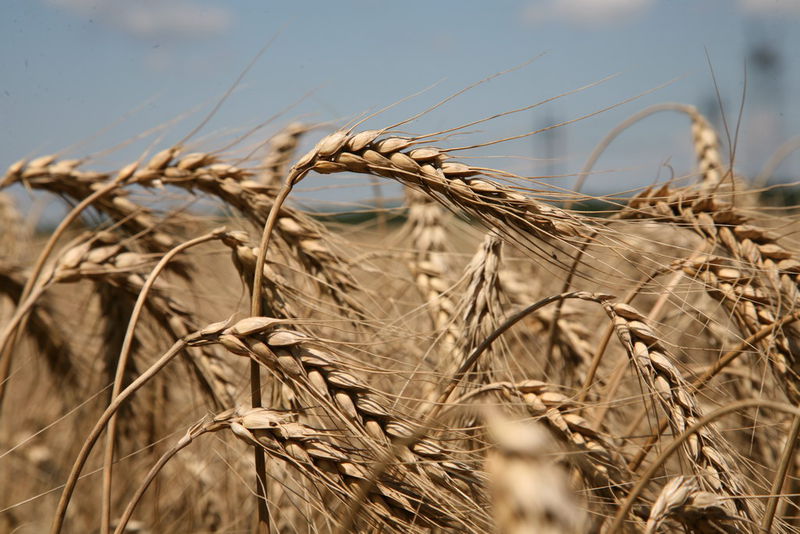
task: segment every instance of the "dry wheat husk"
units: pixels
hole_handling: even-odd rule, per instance
[[[25,230],[22,218],[15,205],[13,200],[10,195],[0,192],[0,257],[4,258],[8,260],[19,255],[21,251],[21,246],[25,237]]]
[[[489,433],[496,445],[487,455],[486,470],[489,477],[493,498],[494,532],[506,534],[530,534],[534,533],[553,534],[586,533],[587,524],[586,517],[579,502],[569,487],[566,475],[551,459],[552,448],[544,431],[533,423],[524,423],[501,419],[494,413],[489,421]]]
[[[448,273],[452,270],[453,264],[447,250],[447,228],[450,215],[444,207],[418,191],[407,189],[405,198],[408,209],[407,224],[410,230],[411,244],[412,249],[411,253],[410,268],[415,283],[424,301],[437,335],[438,349],[433,365],[441,373],[447,374],[447,370],[458,360],[460,332],[456,321],[457,305],[454,294],[453,281]]]
[[[297,422],[290,414],[259,408],[239,410],[216,417],[217,422],[224,422],[237,437],[250,444],[258,444],[270,455],[294,466],[313,482],[326,488],[340,506],[348,506],[359,485],[370,476],[370,451],[338,446],[334,434]],[[424,532],[431,527],[452,528],[460,523],[464,531],[471,532],[476,526],[453,514],[453,507],[441,505],[446,501],[436,499],[436,489],[426,485],[403,468],[395,472],[386,472],[369,493],[364,508],[371,518],[369,522],[393,532]]]
[[[681,374],[656,333],[647,323],[645,317],[629,305],[613,303],[607,300],[602,303],[604,309],[613,322],[618,337],[639,374],[666,414],[670,426],[675,434],[679,434],[702,417],[702,412],[689,385]],[[685,442],[683,451],[702,488],[724,498],[732,507],[729,515],[734,516],[740,515],[751,522],[760,518],[759,505],[744,497],[750,494],[747,483],[734,467],[736,463],[732,458],[725,441],[713,426],[705,426]]]
[[[417,148],[415,138],[381,137],[385,132],[373,130],[356,133],[338,131],[320,140],[316,147],[298,160],[292,170],[295,181],[311,170],[323,174],[346,172],[365,173],[392,178],[408,186],[419,190],[441,202],[460,208],[490,226],[512,229],[542,239],[569,240],[581,234],[589,222],[569,213],[526,196],[485,177],[488,170],[453,161],[447,151],[427,146]]]
[[[262,162],[262,170],[259,177],[261,182],[267,186],[278,188],[287,175],[298,146],[299,142],[303,135],[310,131],[314,127],[298,122],[292,122],[287,125],[270,139],[267,147],[268,151]]]
[[[736,523],[742,521],[741,517],[731,516],[729,508],[719,496],[712,493],[702,491],[696,481],[686,477],[679,476],[671,479],[662,487],[660,494],[651,508],[644,534],[654,534],[661,530],[661,526],[670,518],[674,519],[691,531],[697,531],[704,532],[704,525],[713,524],[713,531],[723,533],[741,532]]]
[[[700,172],[700,188],[707,191],[716,189],[722,180],[724,173],[724,167],[718,137],[716,131],[706,118],[694,108],[689,108],[693,111],[690,113],[692,141]]]
[[[659,189],[648,189],[630,201],[628,207],[619,215],[623,218],[645,219],[686,225],[729,256],[730,260],[713,256],[701,257],[683,268],[689,275],[698,275],[712,297],[724,303],[739,324],[743,334],[748,337],[765,325],[774,323],[781,315],[792,311],[800,299],[797,276],[800,271],[800,263],[794,254],[779,244],[777,238],[767,230],[756,225],[731,204],[714,195],[691,190],[670,190],[667,186]],[[796,400],[800,398],[800,368],[794,353],[800,335],[794,327],[788,326],[779,330],[761,343],[773,368],[790,397]]]
[[[105,284],[135,299],[143,287],[146,280],[139,270],[152,260],[148,255],[133,252],[121,245],[113,234],[105,233],[100,234],[88,233],[85,239],[78,238],[76,245],[64,249],[55,260],[45,284],[77,282],[86,279]],[[196,376],[202,389],[217,406],[229,405],[235,401],[238,380],[228,364],[214,351],[199,350],[192,352],[192,357],[185,360]],[[173,338],[179,338],[196,329],[193,314],[165,291],[164,284],[156,283],[145,304],[147,309],[154,317],[157,323]]]
[[[22,160],[12,165],[8,170],[0,183],[0,188],[20,182],[33,189],[41,189],[66,198],[78,201],[82,200],[101,188],[111,179],[129,180],[136,169],[136,164],[126,166],[113,176],[109,173],[79,170],[84,161],[78,160],[60,160],[53,156],[43,156],[29,161]],[[128,192],[120,186],[96,201],[94,207],[120,224],[122,228],[132,235],[138,235],[140,241],[153,251],[165,251],[176,246],[178,242],[170,233],[160,230],[165,224],[156,218],[151,210],[130,200]],[[160,161],[154,160],[144,167],[150,173],[159,172]]]
[[[609,435],[598,429],[577,413],[578,405],[556,386],[541,381],[529,379],[521,382],[500,382],[486,385],[476,391],[495,394],[502,406],[520,406],[548,430],[553,437],[572,453],[567,456],[568,463],[576,468],[585,482],[590,504],[599,508],[601,514],[619,503],[625,494],[626,488],[632,476],[627,467],[627,460],[619,451],[619,447]]]
[[[263,317],[252,317],[243,320],[218,333],[213,331],[196,343],[218,342],[233,353],[252,358],[267,368],[284,383],[322,407],[329,415],[329,421],[346,429],[364,446],[382,448],[394,441],[409,438],[416,432],[416,421],[392,409],[380,394],[364,380],[349,372],[335,353],[327,349],[325,343],[301,332],[280,328],[284,321]],[[480,490],[481,480],[469,466],[457,460],[452,448],[446,452],[444,448],[430,439],[422,439],[403,449],[399,457],[440,488],[451,492],[454,503],[466,498],[466,504],[458,507],[465,510],[475,506],[468,494]]]
[[[26,324],[26,333],[36,345],[39,353],[43,355],[50,371],[57,383],[63,386],[62,392],[72,401],[78,400],[71,397],[79,393],[75,390],[77,374],[74,364],[76,356],[70,344],[68,335],[60,326],[59,322],[54,315],[51,305],[46,298],[41,298],[31,312],[29,319]],[[0,260],[0,294],[4,294],[10,301],[18,305],[25,284],[23,271],[19,268]]]
[[[360,304],[350,295],[357,291],[357,286],[342,259],[329,245],[337,241],[323,226],[301,212],[289,206],[282,206],[274,231],[283,244],[284,256],[287,261],[296,262],[309,273],[311,281],[321,280],[316,284],[320,292],[328,294],[343,310],[361,315]],[[183,188],[189,191],[198,190],[216,197],[239,211],[259,228],[263,227],[274,203],[277,190],[249,179],[253,172],[220,162],[217,157],[207,153],[190,153],[176,158],[157,178],[161,183]],[[154,183],[154,178],[145,174],[140,177],[137,173],[133,179],[146,186]]]

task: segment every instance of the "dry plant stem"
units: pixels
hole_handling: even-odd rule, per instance
[[[616,534],[622,530],[623,524],[635,501],[656,473],[676,450],[688,439],[705,426],[730,413],[750,407],[756,407],[769,409],[793,415],[797,418],[800,417],[800,408],[788,404],[758,399],[749,399],[736,402],[713,411],[700,418],[697,422],[689,427],[667,446],[642,475],[617,512],[612,523],[605,534]]]
[[[20,299],[20,303],[24,302],[31,293],[40,275],[46,261],[52,252],[58,240],[72,223],[79,217],[84,210],[98,199],[118,187],[128,176],[123,174],[102,188],[96,191],[84,199],[67,214],[50,236],[42,251],[39,255],[28,279],[23,289]],[[10,336],[4,336],[0,345],[0,414],[2,409],[6,383],[10,370],[13,356],[13,350],[18,334],[13,332]],[[19,332],[22,328],[15,331]]]
[[[710,368],[691,384],[693,389],[700,390],[714,377],[747,349],[768,336],[777,329],[800,318],[800,309],[787,315],[780,320],[772,324],[766,325],[757,332],[741,342],[734,348],[725,354]],[[629,464],[629,468],[632,472],[637,470],[650,450],[658,441],[661,435],[666,429],[669,421],[665,418],[659,422],[658,432],[649,438]],[[638,424],[645,416],[646,411],[641,411],[634,421]]]
[[[181,440],[178,444],[163,454],[147,474],[146,478],[137,489],[120,518],[114,531],[114,534],[123,534],[126,530],[127,525],[131,518],[132,514],[152,482],[161,470],[167,463],[171,459],[181,450],[189,445],[192,441],[187,441]]]
[[[266,470],[266,457],[263,450],[259,447],[254,446],[254,457],[256,476],[256,495],[258,503],[257,507],[258,511],[258,523],[257,532],[260,534],[270,534],[269,511],[267,497]],[[250,366],[251,407],[256,408],[262,406],[260,369],[257,362],[251,361]]]
[[[764,326],[758,331],[740,343],[734,348],[721,357],[715,364],[700,377],[692,383],[693,387],[699,389],[705,386],[706,383],[728,365],[746,349],[756,343],[762,340],[777,329],[790,323],[800,319],[800,309],[783,317],[778,321]]]
[[[148,488],[155,478],[167,463],[171,459],[181,450],[191,444],[194,439],[207,432],[213,430],[210,428],[205,428],[202,421],[195,425],[169,450],[163,454],[153,466],[130,500],[117,524],[113,534],[124,534],[135,509]]]
[[[122,383],[130,352],[138,320],[150,290],[159,275],[170,261],[179,253],[193,246],[219,238],[220,229],[213,232],[183,243],[169,251],[152,270],[140,292],[132,312],[118,360],[111,397],[112,400],[117,396],[122,388]],[[111,511],[111,489],[116,430],[116,414],[109,419],[103,466],[103,488],[101,514],[101,534],[106,534],[110,531]]]
[[[565,280],[561,289],[561,293],[565,293],[569,291],[575,274],[589,245],[594,242],[594,239],[599,232],[597,229],[593,229],[591,234],[583,243],[578,250]],[[550,363],[558,329],[558,324],[563,306],[565,301],[562,299],[557,303],[549,330],[547,346],[545,354],[545,362],[546,368],[549,368]],[[590,370],[590,377],[594,376]],[[586,380],[589,383],[590,378]],[[594,368],[595,373],[597,368]]]
[[[500,336],[526,316],[553,302],[567,298],[590,299],[594,297],[590,294],[585,292],[572,292],[547,297],[515,313],[508,318],[483,340],[463,362],[435,403],[431,404],[428,409],[423,412],[420,425],[414,433],[406,438],[395,442],[383,458],[376,463],[368,478],[361,483],[357,494],[345,517],[336,530],[336,534],[344,534],[351,531],[359,511],[367,495],[376,482],[383,474],[403,448],[409,446],[422,437],[436,419],[441,411],[446,406],[446,402],[461,380],[472,368],[481,356]]]
[[[251,297],[251,316],[256,317],[261,315],[263,273],[267,250],[272,232],[283,204],[290,193],[295,182],[300,180],[303,174],[297,175],[292,171],[277,196],[269,214],[260,241],[259,253],[257,258]],[[256,476],[256,494],[258,501],[258,529],[261,534],[268,534],[270,529],[269,511],[266,490],[266,458],[262,447],[254,446],[254,453]],[[251,405],[254,409],[262,406],[260,368],[256,361],[250,361]]]
[[[582,404],[585,401],[592,386],[598,369],[606,349],[614,331],[612,326],[608,326],[600,343],[593,356],[593,358],[584,383],[577,397],[577,402]]]
[[[115,398],[101,416],[85,441],[78,456],[75,461],[62,492],[51,527],[50,534],[60,534],[68,506],[82,470],[94,445],[99,438],[105,426],[123,403],[154,376],[186,347],[189,335],[179,340],[150,367]]]
[[[264,227],[259,246],[259,254],[257,258],[252,289],[251,302],[251,316],[256,317],[262,315],[261,302],[263,279],[263,272],[267,251],[270,241],[271,235],[283,204],[291,192],[294,184],[302,178],[302,174],[298,175],[292,172],[275,199]]]
[[[768,499],[764,516],[760,527],[760,531],[765,532],[770,532],[775,514],[789,466],[794,457],[794,453],[797,439],[800,434],[800,416],[796,415],[793,419],[792,425],[788,435],[778,468],[773,481],[770,491],[770,495]]]

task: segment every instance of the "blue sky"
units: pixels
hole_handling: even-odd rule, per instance
[[[410,128],[417,133],[446,128],[498,112],[529,105],[616,74],[613,79],[539,108],[485,124],[468,136],[471,143],[514,135],[612,106],[674,80],[671,84],[612,110],[561,129],[555,139],[557,161],[548,166],[542,135],[474,152],[491,158],[490,165],[527,175],[578,172],[595,143],[623,118],[652,104],[675,100],[709,109],[715,99],[706,50],[715,71],[722,100],[732,123],[736,122],[749,46],[768,40],[780,56],[782,67],[780,83],[770,82],[748,65],[748,95],[737,155],[739,167],[748,174],[758,170],[776,144],[800,133],[800,55],[800,0],[572,0],[396,2],[362,1],[304,2],[177,0],[4,0],[0,28],[0,167],[18,159],[72,147],[71,157],[105,149],[195,109],[194,114],[167,129],[156,143],[160,148],[190,132],[265,44],[275,40],[207,127],[196,138],[199,148],[218,147],[229,134],[257,125],[277,113],[286,112],[248,140],[254,145],[291,119],[344,122],[364,112],[380,108],[436,84],[423,94],[403,103],[365,125],[379,127],[422,110],[472,82],[538,57],[533,63],[475,88],[420,120]],[[648,183],[671,172],[682,174],[692,170],[688,123],[682,116],[655,116],[621,136],[597,166],[603,173],[591,179],[590,190],[613,191]],[[152,137],[92,162],[95,167],[111,168],[135,158],[153,142]],[[794,155],[781,169],[781,175],[797,175],[800,155]],[[342,199],[361,190],[315,192],[316,197]]]

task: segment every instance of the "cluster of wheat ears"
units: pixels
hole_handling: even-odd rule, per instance
[[[534,179],[465,163],[475,146],[450,147],[453,133],[477,123],[425,135],[399,133],[411,120],[370,131],[351,126],[332,132],[293,123],[270,138],[264,157],[239,158],[230,146],[213,153],[190,151],[187,141],[108,173],[90,170],[92,158],[70,159],[53,155],[18,161],[5,172],[0,189],[19,184],[64,198],[70,210],[53,231],[36,243],[8,195],[0,193],[0,530],[7,532],[299,532],[606,532],[787,532],[798,528],[800,401],[800,262],[790,237],[797,223],[789,211],[770,211],[721,153],[715,129],[691,106],[669,104],[640,112],[609,134],[578,176],[587,177],[606,144],[625,127],[659,110],[684,113],[690,122],[697,169],[680,179],[605,199],[612,208],[600,215],[572,209],[579,195],[548,190]],[[323,220],[296,206],[292,195],[306,177],[343,173],[398,181],[406,191],[404,204],[359,223]],[[181,202],[212,199],[224,215],[192,215]],[[321,140],[303,155],[297,147],[316,133]]]

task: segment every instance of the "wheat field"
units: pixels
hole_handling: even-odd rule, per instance
[[[450,134],[473,126],[455,124],[451,130],[408,134],[412,121],[370,129],[350,124],[335,130],[293,122],[275,132],[258,158],[230,145],[198,153],[189,142],[151,152],[115,171],[96,170],[91,158],[50,155],[18,161],[3,174],[0,192],[0,532],[185,532],[368,533],[791,532],[798,528],[800,401],[800,277],[795,211],[762,203],[758,183],[737,173],[710,123],[692,106],[669,104],[638,113],[620,128],[658,111],[682,112],[688,119],[685,138],[696,154],[695,171],[642,189],[605,196],[597,212],[578,209],[589,195],[546,188],[534,178],[469,163],[474,146],[458,146]],[[405,196],[398,206],[370,202],[358,221],[321,216],[294,200],[307,179],[330,184],[353,176],[402,184]],[[58,196],[69,211],[52,231],[35,234],[5,189],[21,185],[36,196]],[[609,132],[578,178],[587,177],[604,148],[618,132]],[[214,210],[185,209],[202,202]]]

